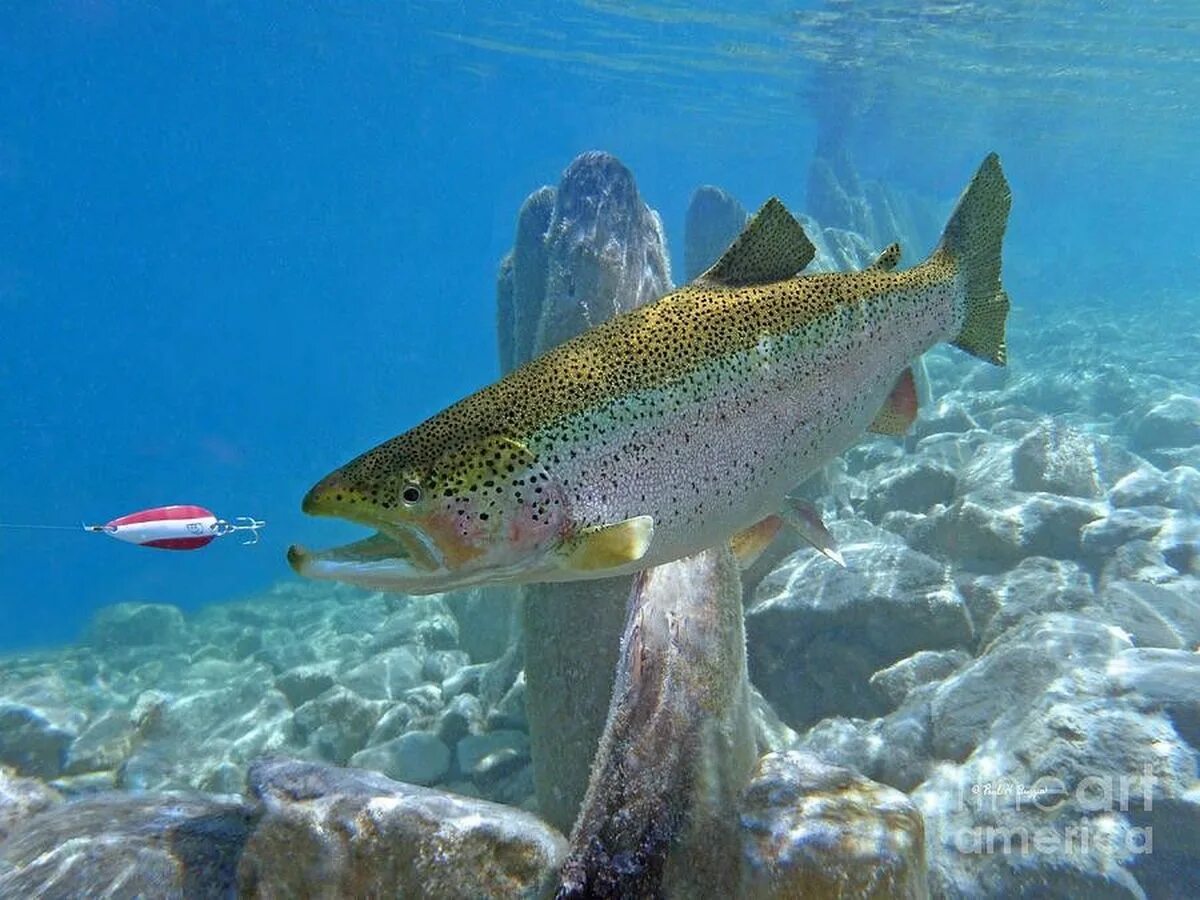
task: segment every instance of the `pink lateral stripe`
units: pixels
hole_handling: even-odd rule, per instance
[[[214,534],[196,537],[162,539],[145,542],[141,546],[172,550],[190,550],[202,547],[214,540]]]
[[[132,524],[157,521],[214,517],[213,513],[207,509],[196,505],[169,505],[129,514],[115,519],[107,523],[107,527],[119,527]]]

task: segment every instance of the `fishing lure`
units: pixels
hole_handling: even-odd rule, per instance
[[[205,546],[217,538],[236,533],[246,535],[243,545],[254,544],[259,541],[259,530],[266,526],[266,521],[244,516],[227,520],[218,518],[212,511],[197,505],[168,505],[123,515],[104,524],[82,525],[84,531],[105,534],[121,541],[147,547],[172,550],[194,550]],[[36,525],[0,523],[0,527],[15,528],[66,529],[74,526]]]

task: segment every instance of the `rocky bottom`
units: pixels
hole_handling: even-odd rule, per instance
[[[809,549],[776,548],[772,564],[748,575],[746,626],[751,679],[761,692],[759,732],[765,755],[739,809],[754,894],[767,897],[795,887],[870,895],[1179,897],[1200,890],[1200,653],[1200,397],[1194,341],[1200,322],[1179,320],[1171,336],[1152,315],[1032,316],[1015,309],[1010,369],[991,369],[949,349],[926,355],[932,396],[905,441],[866,440],[808,485],[848,561],[843,570]],[[536,819],[513,595],[500,589],[409,599],[288,581],[259,597],[211,607],[190,618],[166,604],[125,604],[100,611],[79,646],[9,657],[0,669],[0,895],[22,896],[50,884],[60,893],[170,893],[290,893],[320,883],[334,896],[405,884],[424,895],[536,893],[562,858],[564,839]]]

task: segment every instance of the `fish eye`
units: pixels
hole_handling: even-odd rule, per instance
[[[403,500],[406,504],[414,504],[420,501],[422,494],[419,486],[412,484],[408,484],[404,489],[401,496]]]

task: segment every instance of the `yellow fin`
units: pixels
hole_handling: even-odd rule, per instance
[[[770,198],[750,220],[741,234],[714,265],[697,279],[727,286],[741,286],[774,282],[790,278],[805,268],[815,255],[815,250],[800,224],[777,198]]]
[[[897,266],[901,257],[901,248],[899,244],[894,242],[886,247],[879,255],[871,265],[867,267],[865,271],[893,271]]]
[[[734,535],[730,540],[731,548],[742,570],[749,568],[769,546],[784,523],[779,516],[771,515]]]
[[[911,368],[906,368],[899,377],[883,406],[869,427],[870,431],[875,433],[896,436],[904,435],[916,418],[918,410],[918,400],[914,375]]]
[[[648,550],[654,532],[654,522],[652,517],[643,514],[618,523],[583,529],[569,541],[563,549],[562,564],[566,568],[582,571],[596,571],[623,566],[641,559]]]

